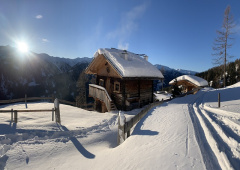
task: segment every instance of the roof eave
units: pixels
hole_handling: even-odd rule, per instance
[[[134,80],[138,80],[136,79],[140,80],[138,79],[145,80],[161,80],[165,78],[163,77],[164,78],[156,77],[123,77],[123,79],[127,80],[131,80],[129,79]]]

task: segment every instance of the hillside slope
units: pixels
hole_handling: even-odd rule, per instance
[[[240,97],[240,83],[226,88],[217,90],[206,88],[194,95],[174,99],[149,111],[149,113],[137,124],[130,137],[120,146],[116,147],[117,135],[117,115],[114,113],[101,113],[91,112],[65,105],[60,105],[62,121],[61,127],[51,121],[51,113],[46,113],[40,114],[30,113],[26,114],[22,112],[19,116],[19,123],[11,128],[9,124],[10,114],[4,113],[0,114],[0,134],[1,136],[0,165],[8,169],[194,169],[239,169],[240,165],[240,112],[239,107]],[[54,105],[50,103],[34,103],[27,106],[32,109],[50,108]],[[19,108],[24,109],[24,104],[17,104],[2,107],[1,109]],[[217,108],[217,94],[220,92],[222,96],[221,108]],[[131,112],[124,112],[127,117],[132,116],[140,110],[135,110]]]
[[[34,53],[22,54],[18,52],[18,50],[10,46],[0,46],[0,100],[7,99],[23,98],[26,94],[29,96],[37,97],[44,96],[50,96],[54,95],[60,98],[67,100],[74,101],[77,95],[77,90],[76,85],[80,75],[85,69],[89,63],[93,59],[89,58],[84,58],[70,59],[55,57],[50,56],[46,54],[38,54]]]
[[[163,74],[164,76],[164,80],[163,87],[167,87],[169,86],[169,82],[177,77],[184,75],[194,75],[198,72],[188,70],[178,69],[174,69],[163,65],[157,64],[154,66],[159,69]],[[161,85],[158,86],[160,86],[158,90],[161,89]]]

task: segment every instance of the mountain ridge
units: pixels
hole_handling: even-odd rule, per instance
[[[22,98],[26,94],[30,97],[41,97],[50,96],[54,95],[59,98],[71,101],[75,101],[77,96],[81,95],[79,89],[84,90],[87,94],[88,86],[89,82],[94,82],[94,78],[92,76],[83,74],[86,68],[92,60],[93,58],[84,57],[82,58],[79,57],[74,59],[66,58],[54,57],[47,54],[43,53],[38,54],[33,52],[26,54],[19,53],[17,49],[13,47],[9,46],[0,46],[0,100],[7,99],[18,98]],[[154,66],[162,71],[165,78],[163,86],[165,87],[169,86],[168,82],[177,77],[183,75],[183,72],[182,72],[172,68],[158,64]],[[187,71],[192,73],[194,71]],[[160,90],[156,88],[155,90]]]

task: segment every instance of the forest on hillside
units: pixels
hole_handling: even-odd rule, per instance
[[[210,86],[214,88],[219,88],[223,87],[223,76],[224,78],[223,71],[224,73],[223,65],[219,65],[221,66],[214,67],[206,71],[199,73],[198,73],[195,75],[203,78],[208,81]],[[226,86],[228,86],[240,81],[240,59],[236,59],[235,62],[229,62],[226,66]]]

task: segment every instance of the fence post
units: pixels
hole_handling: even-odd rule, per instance
[[[130,137],[130,131],[131,130],[127,131],[127,138]]]
[[[14,110],[14,123],[17,123],[18,119],[17,116],[17,112],[18,111]]]
[[[129,128],[129,130],[127,132],[127,138],[131,136],[130,135],[131,128]],[[131,127],[133,127],[133,118],[129,121],[131,121]]]
[[[220,93],[218,93],[218,108],[220,108]]]
[[[13,109],[11,109],[11,124],[13,121]]]
[[[27,109],[27,94],[25,94],[25,106]]]
[[[119,145],[124,142],[125,138],[124,127],[126,121],[126,117],[125,117],[123,112],[122,114],[120,110],[118,116],[118,145]]]
[[[54,95],[52,93],[52,101],[54,104]]]
[[[54,121],[54,108],[52,108],[52,121]]]
[[[60,114],[59,101],[57,98],[54,100],[55,116],[55,119],[57,123],[61,124]]]

